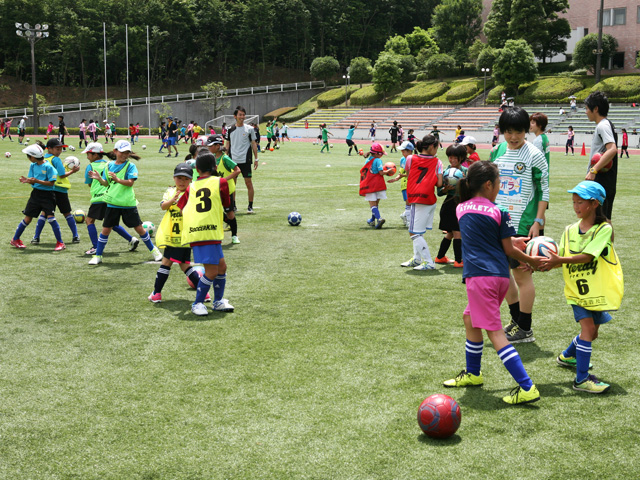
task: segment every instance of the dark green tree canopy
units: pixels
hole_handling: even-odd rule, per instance
[[[318,57],[314,59],[311,65],[310,70],[311,75],[315,78],[327,81],[336,74],[337,74],[340,68],[339,62],[334,58],[330,56],[323,57]]]
[[[482,0],[443,0],[441,4],[436,7],[433,18],[434,33],[441,51],[452,52],[458,64],[462,64],[466,59],[469,48],[481,31]]]
[[[350,65],[349,74],[351,78],[351,82],[355,84],[355,83],[360,84],[371,81],[372,75],[372,69],[371,62],[368,58],[362,57],[357,57],[352,59]]]
[[[497,82],[517,91],[517,89],[521,84],[535,80],[538,77],[537,64],[532,50],[525,40],[508,40],[505,45],[500,51],[494,63],[493,70],[493,75]]]
[[[577,68],[584,68],[593,73],[595,70],[597,56],[594,52],[597,48],[598,38],[597,34],[591,33],[582,38],[576,45],[573,55],[573,62]],[[602,41],[602,53],[601,64],[605,67],[613,54],[617,51],[618,43],[614,37],[608,34],[603,34]]]

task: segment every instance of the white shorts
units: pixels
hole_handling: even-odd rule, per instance
[[[365,200],[368,201],[373,201],[387,199],[386,193],[386,189],[382,191],[367,193],[365,196]]]
[[[419,204],[411,204],[410,216],[409,233],[414,234],[423,234],[428,230],[432,229],[434,215],[436,208],[436,204],[431,205]]]

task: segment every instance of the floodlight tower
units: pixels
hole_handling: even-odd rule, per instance
[[[35,56],[34,47],[36,42],[44,38],[49,37],[48,26],[47,24],[36,24],[32,28],[29,23],[15,23],[16,30],[16,34],[20,37],[27,39],[30,43],[31,49],[32,81],[32,102],[34,118],[34,134],[38,134],[39,126],[39,120],[37,99],[36,92],[36,83]]]

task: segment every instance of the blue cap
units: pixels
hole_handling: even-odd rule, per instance
[[[606,198],[606,192],[604,188],[598,183],[594,181],[581,181],[577,186],[570,190],[568,190],[568,193],[574,193],[578,195],[582,198],[586,200],[596,200],[601,206]]]

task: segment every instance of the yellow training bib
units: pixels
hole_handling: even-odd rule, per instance
[[[183,210],[183,222],[182,245],[186,246],[192,243],[198,242],[222,240],[224,238],[223,223],[224,210],[220,196],[220,177],[212,176],[202,178],[191,184],[189,188],[189,198]]]

